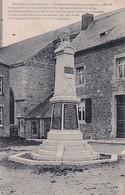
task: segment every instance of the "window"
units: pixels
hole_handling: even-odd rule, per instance
[[[120,57],[122,58],[118,58],[116,59],[117,71],[117,76],[118,78],[123,79],[124,78],[125,80],[125,57]]]
[[[0,126],[3,126],[3,107],[0,107]]]
[[[85,122],[85,101],[86,100],[82,99],[78,106],[78,110],[79,122]]]
[[[87,123],[91,123],[92,119],[92,99],[91,98],[87,98],[85,99],[81,99],[81,101],[78,106],[78,110],[79,122],[82,123],[86,122]]]
[[[80,85],[84,84],[85,80],[84,76],[85,78],[85,67],[84,66],[82,67],[76,68],[76,84],[77,86]]]
[[[0,77],[0,94],[4,93],[3,92],[3,77]]]

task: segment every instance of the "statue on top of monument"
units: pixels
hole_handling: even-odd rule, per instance
[[[67,42],[69,43],[70,39],[70,31],[66,28],[65,28],[61,30],[60,35],[61,41],[61,45]]]

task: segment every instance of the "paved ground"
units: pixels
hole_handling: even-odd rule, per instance
[[[5,144],[1,144],[0,161],[0,195],[5,194],[3,195],[8,195],[12,194],[17,195],[68,195],[112,195],[125,195],[125,161],[121,161],[117,163],[111,163],[113,164],[108,163],[96,165],[83,166],[79,167],[73,166],[62,166],[64,167],[56,166],[34,166],[32,167],[15,163],[8,162],[7,157],[12,154],[22,151],[26,150],[30,151],[35,150],[39,147],[37,145],[33,146],[32,145],[28,146],[23,146],[10,143],[11,144],[7,144],[3,143]],[[111,153],[115,153],[119,154],[125,147],[125,145],[107,144],[103,144],[91,143],[94,150],[101,152]]]
[[[110,144],[96,143],[89,143],[95,151],[99,152],[102,153],[100,152],[106,153],[119,154],[125,149],[125,145],[121,144]]]

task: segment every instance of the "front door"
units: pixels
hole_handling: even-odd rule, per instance
[[[39,120],[32,120],[31,123],[31,138],[40,138],[40,131],[39,124]]]
[[[117,96],[117,137],[121,138],[125,138],[125,95],[121,95]]]

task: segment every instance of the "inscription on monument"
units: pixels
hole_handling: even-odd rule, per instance
[[[59,103],[53,105],[53,109],[52,120],[51,129],[57,129],[55,130],[61,129],[62,117],[62,105]]]
[[[75,104],[65,104],[64,107],[64,129],[69,130],[77,130],[78,128],[78,124],[77,113],[77,109]]]
[[[74,74],[74,69],[71,67],[64,67],[64,73],[67,74]]]

